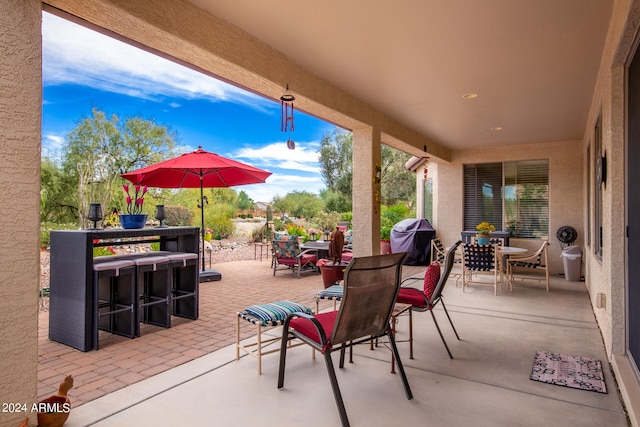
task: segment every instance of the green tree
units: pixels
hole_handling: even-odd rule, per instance
[[[330,211],[341,212],[350,212],[352,209],[352,201],[343,194],[335,191],[325,189],[320,192],[320,196],[323,200],[325,204],[325,210]]]
[[[253,200],[249,197],[245,191],[241,190],[238,195],[238,208],[242,210],[245,210],[252,209],[255,204]]]
[[[416,197],[416,179],[415,174],[406,170],[404,166],[412,156],[408,154],[383,144],[381,147],[381,155],[382,159],[381,166],[381,190],[382,204],[387,205],[393,205],[400,202],[405,202],[409,205],[413,205]]]
[[[122,121],[114,114],[108,118],[104,112],[94,108],[91,117],[84,118],[66,135],[66,145],[63,151],[62,168],[77,190],[76,206],[78,218],[82,224],[86,223],[86,213],[90,202],[100,203],[108,211],[119,207],[123,200],[120,186],[123,181],[120,177],[122,173],[157,162],[168,156],[172,156],[176,138],[175,133],[165,126],[157,125],[152,121],[137,117],[132,117]]]
[[[41,164],[41,222],[66,223],[74,223],[77,218],[76,189],[74,184],[64,172],[62,169],[57,166],[53,160],[44,157]]]
[[[327,193],[323,197],[327,204],[326,209],[342,212],[351,210],[351,206],[345,202],[352,200],[352,133],[336,129],[322,138],[319,150],[319,158],[323,180],[327,187]],[[415,175],[404,168],[404,164],[410,159],[410,155],[383,144],[381,148],[381,199],[383,205],[391,205],[402,201],[412,206],[416,196]]]
[[[331,133],[324,135],[321,141],[319,151],[319,158],[322,178],[328,190],[341,194],[348,200],[352,200],[352,133],[336,128]]]
[[[273,205],[275,210],[286,213],[291,217],[299,217],[310,218],[323,209],[324,204],[322,200],[318,195],[305,191],[294,191],[289,193],[284,197],[275,196],[273,200]]]

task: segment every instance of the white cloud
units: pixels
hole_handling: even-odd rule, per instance
[[[319,162],[319,156],[316,150],[317,142],[306,143],[302,142],[297,144],[294,150],[287,149],[286,142],[276,142],[258,148],[250,147],[245,147],[231,154],[235,158],[246,159],[246,161],[259,162],[265,167],[287,169],[318,174],[320,173]]]
[[[43,13],[43,80],[45,85],[78,84],[101,90],[160,102],[163,97],[175,97],[189,100],[196,99],[207,99],[213,102],[232,99],[237,103],[241,103],[266,112],[272,102],[261,97],[183,66],[48,13]],[[178,104],[170,105],[175,108]]]
[[[69,84],[86,86],[101,91],[122,94],[156,102],[165,102],[169,110],[180,108],[190,100],[227,101],[248,106],[259,112],[271,114],[279,110],[276,103],[173,62],[45,12],[43,16],[43,85],[48,86]],[[255,201],[271,201],[275,195],[283,196],[292,191],[307,191],[316,194],[325,187],[320,175],[318,149],[319,141],[296,142],[295,150],[289,150],[283,140],[258,147],[246,147],[224,155],[273,172],[266,183],[236,187],[238,191],[243,190]],[[65,137],[47,133],[43,138],[43,153],[59,154]],[[198,148],[183,144],[176,151],[189,152]]]
[[[48,133],[43,135],[42,142],[42,155],[51,159],[56,159],[59,157],[65,141],[64,137],[62,136],[50,133]]]

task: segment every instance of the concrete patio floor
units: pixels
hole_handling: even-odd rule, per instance
[[[435,313],[455,359],[450,360],[428,313],[414,313],[414,360],[409,359],[408,342],[399,342],[399,349],[415,399],[407,401],[399,375],[390,373],[389,352],[383,345],[372,351],[365,345],[355,348],[354,362],[338,372],[338,379],[352,426],[386,426],[390,425],[479,426],[628,426],[627,420],[583,284],[554,277],[548,294],[540,284],[529,282],[494,296],[492,287],[472,287],[464,294],[451,278],[444,293],[446,304],[462,340],[457,341],[440,307]],[[320,276],[313,274],[297,279],[285,270],[272,277],[268,261],[238,261],[215,266],[223,275],[223,281],[202,284],[201,317],[198,321],[176,320],[172,329],[144,328],[142,337],[133,340],[104,337],[99,351],[82,353],[54,343],[46,343],[66,353],[56,356],[65,363],[71,358],[78,371],[75,388],[71,390],[72,410],[66,426],[211,426],[259,424],[269,426],[283,425],[332,426],[341,424],[322,357],[312,360],[310,348],[300,347],[289,350],[284,388],[277,390],[278,354],[263,356],[263,375],[257,375],[256,360],[247,356],[235,361],[235,313],[246,305],[286,298],[314,306],[313,294],[322,287]],[[539,349],[601,359],[608,392],[604,394],[541,383],[529,379],[534,356]],[[117,375],[104,374],[143,364],[144,368],[129,386]],[[397,340],[408,338],[408,318],[400,317]],[[242,338],[252,337],[255,328],[243,321]],[[84,392],[102,395],[78,406]],[[404,267],[404,276],[423,271],[424,267]],[[93,386],[95,382],[108,383],[102,388]],[[133,369],[120,374],[134,376]]]

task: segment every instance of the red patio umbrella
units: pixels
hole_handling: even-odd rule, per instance
[[[206,151],[200,147],[192,152],[136,170],[125,173],[121,176],[135,184],[145,185],[149,187],[168,188],[200,188],[201,223],[202,248],[204,248],[204,188],[218,188],[260,183],[264,183],[270,172]],[[202,259],[202,272],[205,269],[204,253]]]

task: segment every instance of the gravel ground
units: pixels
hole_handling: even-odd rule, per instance
[[[217,241],[212,241],[213,252],[212,253],[212,265],[220,263],[244,260],[250,260],[254,259],[254,248],[248,238],[233,238]],[[40,284],[41,294],[44,294],[40,299],[40,311],[48,311],[49,304],[48,291],[50,276],[50,254],[48,250],[40,252],[41,279]],[[120,247],[114,247],[118,253],[134,252],[134,247],[125,246]],[[142,248],[143,251],[150,250],[150,247]],[[208,266],[208,253],[206,261]]]

